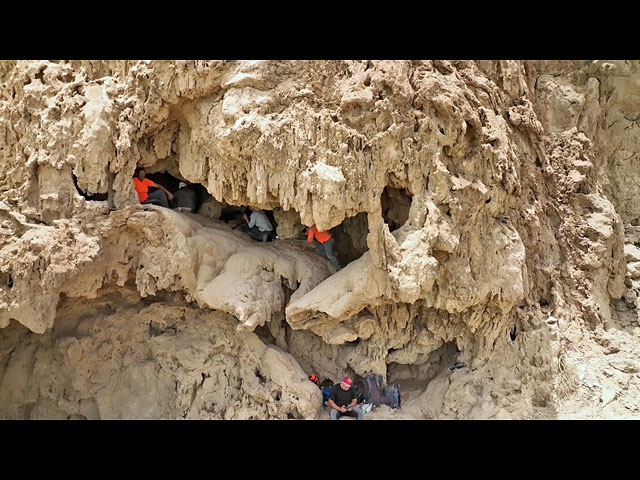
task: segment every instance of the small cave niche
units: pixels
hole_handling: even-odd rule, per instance
[[[339,225],[330,230],[335,239],[335,250],[338,260],[343,267],[361,257],[368,249],[367,241],[368,229],[368,220],[366,212],[361,212],[352,217],[348,217]]]
[[[580,184],[576,191],[576,193],[585,195],[589,195],[591,192],[590,188],[586,184],[582,183],[584,184]]]
[[[264,384],[266,383],[266,379],[263,375],[259,368],[256,368],[254,371],[254,375],[257,377],[260,384]]]
[[[43,84],[44,82],[44,71],[47,67],[46,66],[42,66],[35,75],[34,78],[40,80]]]
[[[392,362],[387,365],[387,376],[389,384],[398,384],[401,390],[424,391],[432,380],[437,376],[448,369],[456,363],[459,352],[455,340],[444,344],[429,354],[424,362],[413,364],[403,364]]]
[[[13,286],[13,278],[10,272],[0,272],[0,287],[8,287],[10,290]]]
[[[226,205],[222,210],[220,220],[226,223],[242,222],[242,214],[246,207],[242,206],[234,205]]]
[[[78,181],[76,175],[72,174],[73,183],[78,193],[84,198],[89,201],[108,201],[108,194],[104,193],[88,194],[81,189],[78,185]]]
[[[394,231],[404,225],[408,219],[412,200],[411,194],[405,189],[388,186],[384,188],[381,198],[382,215],[385,222],[389,227],[390,231]]]
[[[258,336],[263,343],[269,345],[275,345],[277,341],[269,329],[267,325],[261,325],[256,327],[253,331],[254,334]]]

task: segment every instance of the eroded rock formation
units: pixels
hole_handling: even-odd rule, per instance
[[[0,64],[0,327],[0,415],[10,418],[83,417],[98,418],[322,418],[321,396],[304,375],[311,372],[334,381],[346,374],[361,377],[374,371],[405,391],[403,409],[372,414],[392,418],[554,418],[570,416],[637,416],[640,270],[639,136],[640,62],[399,61],[113,61],[17,62]],[[138,204],[131,179],[136,165],[204,186],[211,196],[198,215]],[[273,211],[279,237],[274,243],[258,244],[219,219],[225,206],[248,205]],[[299,238],[302,228],[313,224],[333,231],[345,267],[338,272]],[[468,367],[449,371],[455,359]]]

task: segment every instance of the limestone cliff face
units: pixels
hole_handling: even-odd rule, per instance
[[[640,62],[396,61],[114,61],[16,62],[0,65],[0,327],[0,375],[0,414],[10,418],[79,415],[94,418],[313,418],[327,414],[304,372],[332,379],[375,372],[400,385],[406,397],[402,410],[373,414],[409,418],[511,418],[637,415],[637,347],[640,268],[639,138]],[[137,165],[204,186],[212,196],[207,211],[220,212],[221,205],[249,205],[273,211],[280,239],[268,244],[256,243],[217,219],[138,204],[131,179]],[[296,237],[304,224],[332,230],[349,264],[338,272]],[[595,394],[602,400],[596,410],[588,399]],[[449,371],[456,358],[468,367]],[[118,408],[126,396],[142,399]],[[78,372],[78,362],[96,368]],[[600,385],[594,394],[584,382]],[[126,331],[113,343],[105,339]]]

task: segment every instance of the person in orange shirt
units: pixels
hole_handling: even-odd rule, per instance
[[[307,242],[311,242],[315,239],[319,244],[316,248],[316,253],[326,256],[329,259],[336,269],[336,271],[340,271],[341,267],[334,250],[335,246],[335,240],[328,230],[322,231],[318,230],[314,223],[307,231]]]
[[[157,202],[162,206],[169,209],[168,201],[173,199],[173,195],[164,187],[150,180],[145,178],[146,170],[141,167],[135,169],[133,180],[135,189],[138,195],[139,201],[142,204],[149,204]],[[148,189],[150,186],[159,189],[149,194]]]

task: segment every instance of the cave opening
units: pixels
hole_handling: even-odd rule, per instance
[[[517,326],[514,324],[513,328],[509,333],[511,341],[515,341],[517,334]]]
[[[78,181],[76,176],[73,173],[72,176],[73,182],[77,192],[84,198],[89,201],[108,201],[108,193],[101,193],[89,194],[82,190],[78,185]]]
[[[387,365],[387,376],[389,384],[399,384],[401,390],[414,391],[424,391],[430,382],[439,375],[444,372],[448,372],[450,367],[456,363],[459,352],[455,341],[451,341],[445,343],[435,350],[426,356],[423,362],[411,364],[403,364],[392,362]]]
[[[361,212],[352,217],[348,217],[339,225],[330,230],[335,239],[335,250],[338,260],[343,267],[361,257],[368,249],[367,239],[368,231],[368,220],[366,212]]]
[[[0,272],[0,286],[7,286],[10,290],[13,286],[13,278],[10,272]]]
[[[168,190],[173,194],[174,198],[170,203],[171,208],[194,213],[225,222],[227,224],[232,224],[230,229],[234,230],[239,227],[241,231],[258,241],[271,241],[277,238],[276,233],[278,224],[272,210],[265,210],[249,205],[236,205],[217,201],[203,185],[186,181],[165,170],[156,172],[146,173],[145,177]],[[253,213],[251,209],[263,213],[267,220],[271,225],[272,230],[263,238],[264,232],[257,232],[257,228],[249,229],[243,217],[245,215],[248,221]],[[159,202],[153,201],[150,203],[159,204]],[[148,191],[152,193],[152,186]]]
[[[255,240],[265,242],[269,242],[278,238],[277,233],[277,228],[278,224],[272,210],[266,210],[251,206],[226,204],[221,209],[219,219],[227,223],[233,223],[232,231],[239,227],[241,232],[245,233]],[[265,231],[264,227],[268,228]]]
[[[209,198],[213,198],[203,185],[196,183],[192,183],[176,177],[167,171],[161,171],[157,172],[147,173],[144,177],[165,188],[174,195],[174,199],[169,202],[170,207],[183,209],[192,213],[198,213],[202,206]],[[153,186],[148,191],[152,192]]]
[[[276,339],[271,332],[267,325],[258,325],[252,332],[257,335],[264,344],[269,345],[276,345]]]
[[[384,221],[388,226],[390,231],[396,230],[407,222],[412,201],[412,196],[406,189],[387,186],[382,193],[381,200],[382,214]]]

